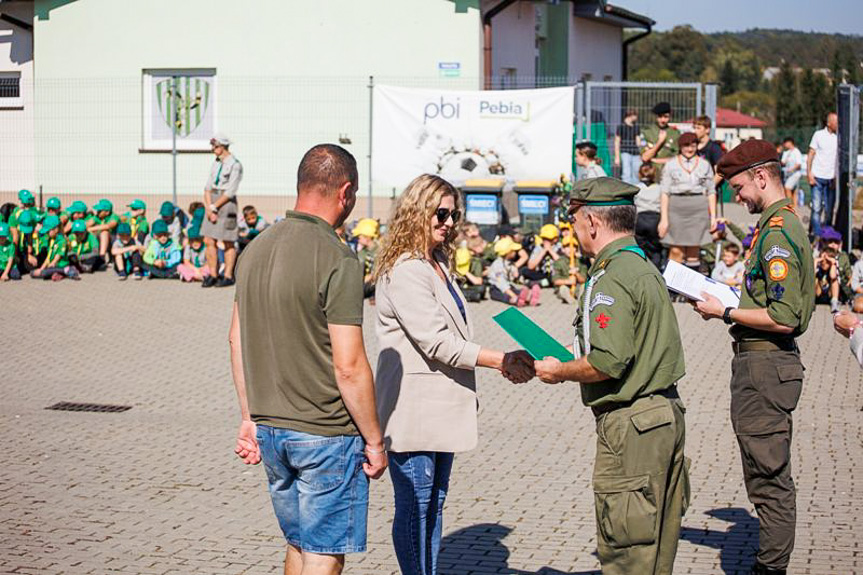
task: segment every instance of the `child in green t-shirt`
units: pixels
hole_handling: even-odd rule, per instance
[[[99,241],[93,233],[89,232],[85,221],[80,219],[73,222],[71,228],[71,233],[68,237],[68,252],[70,264],[81,273],[92,273],[103,268],[105,264],[104,259],[99,256]]]
[[[11,230],[8,224],[4,223],[0,223],[0,282],[12,280],[18,280],[21,278],[20,273],[16,265],[16,247],[12,240]]]
[[[552,283],[559,299],[565,303],[570,304],[575,303],[583,285],[586,281],[587,271],[580,258],[578,252],[577,242],[573,235],[569,234],[562,239],[562,256],[554,262],[552,273]]]
[[[80,278],[77,270],[69,265],[68,252],[68,244],[66,236],[59,232],[61,223],[59,217],[55,215],[48,215],[43,220],[39,231],[40,241],[47,243],[47,255],[44,262],[29,274],[34,278],[50,279],[54,281],[59,281],[66,277],[76,280]]]
[[[130,212],[125,217],[125,221],[129,223],[131,231],[131,235],[141,243],[143,244],[150,231],[150,227],[146,217],[146,204],[143,200],[135,199],[128,205]]]
[[[95,217],[90,220],[88,224],[88,230],[99,238],[99,254],[107,263],[109,260],[109,252],[114,234],[121,218],[113,212],[113,205],[108,199],[100,199],[94,206]]]

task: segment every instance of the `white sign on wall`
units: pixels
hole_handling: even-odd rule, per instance
[[[210,150],[209,141],[216,132],[216,78],[214,70],[145,70],[143,76],[143,137],[142,148],[146,150],[172,150],[172,126],[176,132],[176,144],[178,150]]]
[[[403,88],[376,84],[373,95],[372,168],[374,181],[389,187],[402,188],[418,175],[425,173],[438,174],[457,186],[468,179],[501,177],[511,182],[519,180],[556,180],[560,174],[571,172],[574,87],[527,90],[485,91],[455,91]]]

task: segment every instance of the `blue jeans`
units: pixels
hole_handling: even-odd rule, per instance
[[[269,489],[274,510],[287,542],[305,551],[321,554],[340,554],[362,552],[366,550],[369,480],[362,470],[365,444],[360,436],[321,436],[258,424],[256,435],[269,484]]]
[[[394,489],[395,503],[395,514],[392,531],[393,544],[402,575],[435,575],[437,571],[437,560],[440,549],[443,521],[443,509],[455,454],[440,452],[389,452],[389,469]]]
[[[639,169],[642,163],[640,155],[636,154],[621,152],[620,156],[621,160],[621,179],[626,182],[635,185],[639,182]]]
[[[822,224],[832,225],[833,213],[836,198],[835,179],[824,179],[815,177],[816,184],[812,189],[812,211],[810,223],[813,234],[817,237],[820,237]]]

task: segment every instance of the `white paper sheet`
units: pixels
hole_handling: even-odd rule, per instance
[[[740,301],[740,295],[738,290],[720,282],[718,282],[674,261],[668,261],[663,277],[669,289],[690,299],[703,301],[702,292],[710,294],[719,299],[725,307],[738,308]]]

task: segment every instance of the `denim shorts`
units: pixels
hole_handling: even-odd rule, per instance
[[[257,438],[268,479],[270,493],[276,517],[288,543],[305,551],[322,554],[341,554],[366,551],[369,481],[362,469],[365,444],[360,436],[322,436],[263,425],[257,425]]]

